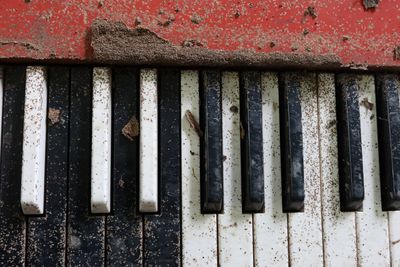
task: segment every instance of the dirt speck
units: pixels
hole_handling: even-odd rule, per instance
[[[24,0],[25,3],[29,3],[33,0]]]
[[[186,110],[185,115],[186,118],[189,123],[191,128],[196,132],[199,137],[202,137],[203,135],[203,131],[201,129],[199,124],[192,113],[188,110]]]
[[[368,109],[368,110],[372,110],[374,105],[373,103],[369,102],[368,98],[364,98],[361,102],[360,105],[361,105]]]
[[[328,122],[330,123],[327,124],[327,129],[329,129],[336,125],[336,120],[332,120]]]
[[[400,45],[398,45],[394,50],[394,60],[400,60]]]
[[[182,47],[193,47],[197,46],[198,47],[202,47],[203,45],[200,41],[193,39],[189,39],[191,40],[184,40],[182,43]]]
[[[363,0],[363,4],[365,9],[367,10],[369,9],[373,9],[377,7],[380,1],[381,0]]]
[[[226,161],[227,157],[226,155],[223,155],[222,159],[224,160],[222,161]]]
[[[347,35],[343,35],[345,36],[342,36],[342,40],[344,41],[348,41],[350,38],[351,37]]]
[[[240,124],[240,138],[243,139],[245,138],[245,132],[242,122]]]
[[[49,108],[48,113],[48,118],[50,121],[50,126],[51,126],[59,122],[60,120],[60,115],[61,113],[59,109],[51,108]]]
[[[135,26],[137,26],[141,24],[142,22],[141,18],[139,17],[138,16],[135,20]]]
[[[230,107],[230,111],[234,113],[238,113],[239,110],[237,106],[234,105]]]
[[[193,14],[191,17],[191,22],[195,24],[200,24],[202,21],[203,20],[202,17],[201,17],[197,14]]]
[[[304,29],[303,31],[303,35],[306,36],[308,33],[309,35],[309,30],[308,29]]]
[[[239,11],[237,10],[236,9],[234,16],[235,18],[239,18],[241,15]]]
[[[280,105],[276,102],[273,102],[273,110],[276,111],[278,110],[279,106]]]
[[[104,0],[99,0],[98,2],[98,6],[101,7],[104,5]]]
[[[121,131],[124,136],[130,140],[133,141],[135,137],[137,137],[139,134],[139,123],[136,117],[134,116],[132,116],[132,117],[128,122],[122,129]]]
[[[269,45],[271,49],[272,48],[276,46],[275,42],[271,41]]]
[[[396,244],[400,243],[400,239],[398,240],[392,241],[392,245],[396,245]]]
[[[125,183],[123,179],[120,179],[118,182],[120,188],[124,188],[124,185]]]
[[[304,13],[304,17],[310,16],[310,17],[314,19],[317,18],[317,14],[315,8],[312,6],[308,6]]]

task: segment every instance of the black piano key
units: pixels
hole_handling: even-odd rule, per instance
[[[47,69],[48,85],[48,114],[49,118],[47,122],[46,172],[45,201],[45,216],[33,217],[28,217],[27,248],[27,266],[65,266],[66,226],[67,192],[68,166],[68,134],[69,112],[69,96],[70,74],[68,67],[51,67]]]
[[[69,141],[69,174],[67,232],[67,265],[74,266],[100,266],[104,265],[105,244],[104,240],[105,224],[104,216],[90,215],[91,146],[92,84],[92,67],[71,67],[71,75],[70,110]]]
[[[200,87],[200,124],[203,134],[200,139],[200,148],[201,158],[200,162],[201,184],[201,209],[202,213],[221,213],[223,210],[223,180],[222,157],[222,122],[221,99],[221,76],[219,71],[208,70],[201,72]]]
[[[138,180],[138,146],[139,142],[138,133],[139,105],[138,98],[138,72],[136,68],[122,67],[113,69],[113,148],[112,189],[113,195],[112,202],[113,212],[107,216],[106,242],[107,244],[106,260],[108,266],[135,266],[142,265],[142,216],[136,211],[138,190],[137,186]]]
[[[2,126],[0,190],[0,261],[2,266],[22,266],[25,262],[25,248],[26,220],[22,212],[20,204],[21,180],[22,152],[23,126],[26,68],[25,66],[10,66],[4,68],[3,110],[2,117]]]
[[[300,74],[294,73],[286,73],[281,75],[279,80],[280,86],[279,94],[280,108],[280,121],[281,143],[282,193],[282,203],[284,212],[302,212],[304,209],[304,199],[305,197],[304,182],[303,143],[302,130],[301,95]]]
[[[241,140],[242,194],[242,208],[244,213],[256,213],[264,211],[264,177],[263,164],[262,115],[262,103],[261,76],[260,72],[249,71],[241,73],[241,94],[240,101],[241,121],[244,132],[244,136]]]
[[[339,185],[340,193],[340,205],[342,211],[358,211],[362,210],[362,204],[364,197],[363,167],[362,156],[362,150],[361,135],[358,87],[356,77],[352,75],[340,74],[336,77],[337,128],[338,144]]]
[[[377,100],[378,132],[380,167],[381,190],[382,204],[382,209],[386,211],[393,210],[400,210],[400,115],[399,98],[400,82],[398,76],[394,75],[378,75],[377,78],[376,94]]]
[[[171,69],[162,69],[158,71],[158,90],[159,108],[158,112],[159,120],[159,190],[160,211],[159,214],[144,215],[144,266],[180,266],[181,252],[180,245],[181,233],[180,224],[181,176],[180,119],[180,71]]]

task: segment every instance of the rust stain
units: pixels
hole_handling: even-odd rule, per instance
[[[130,120],[128,122],[122,129],[121,131],[123,135],[131,141],[133,141],[135,137],[137,137],[139,134],[139,123],[136,117],[134,116],[132,116]]]
[[[48,113],[48,118],[50,121],[50,126],[51,126],[59,122],[60,120],[60,115],[61,113],[59,109],[51,108],[49,108]]]

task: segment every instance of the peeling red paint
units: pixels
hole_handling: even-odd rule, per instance
[[[27,3],[23,0],[14,1],[2,1],[0,16],[0,60],[5,61],[12,59],[48,59],[91,60],[90,36],[89,29],[94,19],[105,19],[113,21],[120,21],[134,29],[140,20],[140,26],[150,30],[171,43],[178,46],[188,40],[196,40],[208,49],[229,51],[248,50],[266,53],[272,52],[297,53],[311,55],[335,54],[341,59],[343,65],[400,66],[400,61],[394,55],[395,48],[400,45],[400,0],[384,0],[374,9],[365,10],[362,0],[356,1],[336,1],[332,0],[318,1],[251,1],[210,0],[206,2],[198,0],[83,0],[58,1],[46,0],[33,0]],[[315,9],[315,16],[304,15],[310,6]]]

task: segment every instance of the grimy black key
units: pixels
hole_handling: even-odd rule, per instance
[[[180,121],[180,71],[172,69],[160,69],[158,72],[158,95],[159,103],[158,107],[159,125],[159,191],[160,207],[159,214],[154,214],[144,215],[144,266],[180,266],[181,253],[180,242],[181,238],[180,233],[181,232],[180,225],[181,176]]]
[[[24,265],[25,259],[25,236],[26,220],[22,212],[20,204],[21,180],[22,150],[23,128],[24,105],[26,72],[26,66],[9,66],[4,68],[3,110],[2,117],[1,161],[0,190],[0,261],[2,266],[19,266]]]
[[[91,147],[92,85],[92,67],[71,67],[70,115],[69,136],[69,177],[68,200],[67,235],[67,265],[72,266],[104,266],[105,243],[104,241],[105,223],[104,216],[96,216],[90,214]]]
[[[223,192],[222,137],[222,122],[221,99],[221,76],[219,71],[209,70],[201,72],[200,83],[200,126],[203,133],[200,139],[200,150],[201,156],[200,164],[201,182],[201,213],[221,213],[223,210]]]
[[[362,151],[359,102],[359,98],[357,81],[355,75],[339,74],[336,78],[337,128],[338,148],[339,181],[340,201],[341,211],[358,211],[362,210],[362,205],[364,197],[363,167],[362,156]]]
[[[107,248],[106,261],[108,266],[142,266],[142,217],[137,210],[138,180],[139,160],[138,156],[139,132],[138,117],[139,119],[138,74],[137,68],[122,67],[113,69],[112,81],[113,85],[113,148],[112,187],[113,196],[112,201],[112,213],[107,216],[106,238]]]
[[[302,132],[301,92],[300,74],[296,73],[283,73],[279,78],[280,123],[281,149],[282,187],[282,198],[283,212],[302,212],[304,209],[304,200],[305,196],[304,183],[303,143]]]
[[[69,113],[69,96],[70,74],[69,67],[49,67],[47,71],[48,83],[48,109],[47,132],[46,140],[47,144],[46,151],[45,205],[46,211],[44,216],[28,216],[27,249],[26,265],[30,266],[65,266],[66,232],[67,189],[68,169],[68,135]]]
[[[240,108],[241,114],[241,159],[242,181],[242,209],[244,213],[259,213],[264,211],[264,176],[263,163],[262,116],[262,103],[261,76],[260,72],[250,71],[241,73],[240,85],[241,84]]]
[[[377,75],[376,89],[378,125],[378,135],[380,167],[381,190],[382,204],[382,209],[386,211],[393,210],[400,210],[400,115],[399,98],[400,82],[397,75]]]

